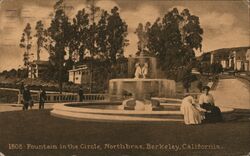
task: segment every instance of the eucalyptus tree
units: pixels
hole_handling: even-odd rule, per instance
[[[178,9],[174,8],[164,15],[162,19],[158,18],[151,26],[148,30],[148,43],[147,48],[156,55],[159,61],[159,65],[163,71],[169,75],[174,74],[181,68],[192,68],[193,63],[195,59],[195,54],[194,50],[197,49],[197,50],[202,48],[202,38],[203,30],[200,25],[199,21],[199,17],[195,16],[196,15],[191,15],[188,9],[184,9],[180,14]],[[186,70],[190,72],[190,69]]]
[[[108,52],[112,63],[116,61],[116,54],[118,53],[122,54],[124,53],[124,49],[128,44],[128,40],[126,39],[128,32],[128,27],[125,21],[121,19],[118,7],[115,6],[115,7],[111,9],[111,15],[108,17],[107,22],[107,42],[109,46]]]
[[[37,43],[36,41],[37,45],[37,60],[40,60],[40,56],[41,48],[45,47],[44,46],[45,40],[46,42],[45,34],[45,30],[44,25],[40,19],[39,21],[37,21],[35,29],[36,31],[35,37],[37,38]]]
[[[75,17],[76,18],[73,18],[72,28],[72,32],[73,34],[71,40],[69,44],[70,52],[69,56],[71,57],[73,52],[77,53],[79,56],[79,63],[83,63],[83,60],[85,52],[88,47],[89,31],[89,14],[84,10],[86,9],[81,9],[83,10],[79,10]]]
[[[19,47],[23,49],[24,49],[23,58],[24,65],[27,69],[28,72],[28,67],[30,63],[30,58],[32,54],[33,56],[33,53],[31,53],[32,41],[32,32],[30,23],[27,23],[27,24],[23,31],[20,41]]]
[[[63,3],[62,2],[64,1],[59,0],[54,7],[55,9],[55,13],[50,25],[48,29],[48,34],[51,40],[51,44],[49,45],[50,49],[50,58],[49,58],[54,68],[54,79],[56,79],[59,83],[59,88],[61,93],[62,89],[62,82],[64,78],[65,74],[63,74],[64,67],[65,63],[65,55],[67,54],[67,50],[69,46],[70,41],[72,37],[72,31],[71,24],[66,14],[65,13],[63,6],[62,8]]]

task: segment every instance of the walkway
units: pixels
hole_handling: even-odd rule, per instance
[[[14,111],[18,111],[22,110],[22,106],[24,105],[20,104],[2,104],[1,102],[0,107],[0,112]],[[52,106],[55,104],[53,103],[45,103],[45,109],[52,109]],[[39,105],[38,104],[34,104],[33,108],[31,109],[38,109]]]
[[[250,109],[250,88],[249,84],[243,82],[237,79],[220,79],[217,87],[215,91],[211,91],[211,94],[213,94],[215,99],[216,105],[226,107],[233,108],[246,109]]]

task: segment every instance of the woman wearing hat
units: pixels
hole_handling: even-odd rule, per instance
[[[210,87],[206,86],[203,89],[203,94],[200,95],[199,100],[200,107],[208,111],[205,112],[205,121],[208,122],[218,122],[222,121],[222,117],[221,112],[219,108],[220,107],[215,106],[214,101],[214,99],[212,95],[210,93],[209,95]]]

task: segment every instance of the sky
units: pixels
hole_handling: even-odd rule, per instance
[[[249,18],[249,2],[246,0],[232,0],[222,1],[195,0],[184,1],[178,0],[175,1],[171,0],[95,0],[96,5],[108,11],[115,6],[119,7],[121,17],[128,25],[128,35],[129,45],[125,49],[125,55],[135,54],[137,50],[137,37],[134,32],[139,23],[145,23],[148,21],[152,23],[159,17],[163,17],[168,11],[175,7],[181,12],[185,8],[189,9],[191,13],[199,17],[201,26],[204,30],[202,46],[203,44],[203,52],[211,51],[216,49],[233,47],[248,46],[250,45],[249,32],[250,25]],[[23,64],[22,60],[23,50],[19,48],[19,43],[24,27],[28,21],[34,29],[36,21],[41,20],[44,22],[46,27],[48,27],[50,23],[50,15],[53,10],[53,6],[56,0],[0,0],[0,71],[21,67]],[[72,7],[67,10],[68,17],[74,17],[78,10],[86,7],[87,5],[85,0],[65,0],[65,4]],[[48,56],[48,52],[44,51],[41,54],[41,59],[46,60]],[[32,50],[35,54],[36,47],[33,46]],[[35,45],[35,37],[32,44]],[[197,55],[202,54],[197,51]],[[33,29],[33,36],[35,33]]]

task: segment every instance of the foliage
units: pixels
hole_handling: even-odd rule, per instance
[[[63,77],[62,73],[64,66],[65,60],[64,58],[67,52],[67,50],[69,43],[71,39],[72,31],[70,22],[64,11],[61,7],[57,6],[55,12],[54,18],[52,20],[49,28],[48,29],[48,34],[51,39],[50,50],[50,61],[53,67],[52,69],[54,73],[54,79],[61,81],[62,77]]]
[[[205,64],[200,64],[198,67],[200,72],[203,73],[210,73],[214,75],[219,74],[219,73],[223,72],[223,68],[221,64],[219,63],[213,63],[211,64],[207,63]]]
[[[108,22],[107,27],[107,41],[109,46],[108,53],[111,60],[111,62],[115,62],[116,54],[118,53],[123,54],[124,52],[124,47],[128,45],[128,40],[126,40],[127,32],[127,25],[121,18],[119,14],[119,10],[118,7],[114,7],[111,11],[111,15],[108,17],[107,22]]]
[[[185,70],[183,74],[183,80],[182,78],[183,88],[185,88],[187,93],[188,91],[189,93],[189,88],[191,87],[192,77],[191,71]]]
[[[37,56],[40,60],[40,53],[42,48],[46,49],[49,54],[49,60],[50,64],[48,70],[43,74],[45,79],[57,80],[61,85],[63,81],[67,81],[68,74],[67,70],[72,69],[73,65],[82,64],[88,64],[92,71],[94,67],[96,72],[93,76],[95,82],[108,81],[106,79],[112,75],[112,66],[118,66],[116,58],[117,55],[123,55],[124,47],[128,45],[128,40],[126,39],[127,33],[127,24],[120,18],[118,7],[114,7],[110,13],[97,7],[93,4],[86,8],[79,10],[71,22],[70,21],[64,10],[65,5],[63,0],[58,0],[54,6],[54,11],[51,15],[52,19],[49,27],[45,29],[42,21],[38,21],[35,28],[36,29],[37,45]],[[29,51],[31,46],[23,43],[30,43],[31,37],[31,29],[28,23],[27,26],[22,37],[20,47],[25,48]],[[27,57],[25,57],[25,65],[28,65]]]
[[[14,69],[12,69],[8,71],[6,70],[5,70],[1,72],[0,71],[0,76],[2,76],[6,78],[26,78],[28,74],[26,69],[16,69],[18,70]]]
[[[108,55],[109,44],[108,43],[108,30],[107,26],[108,26],[107,20],[109,16],[108,12],[106,11],[102,11],[101,17],[98,23],[97,28],[97,38],[96,42],[97,46],[97,50],[100,55],[104,55],[103,56],[106,60],[109,56]]]
[[[215,75],[216,74],[218,74],[222,72],[223,70],[223,68],[221,64],[219,63],[212,63],[210,66],[210,72]]]
[[[37,37],[37,60],[40,60],[40,55],[41,49],[44,45],[44,43],[46,40],[45,35],[45,31],[44,26],[41,20],[37,21],[35,29],[36,29],[36,32],[35,37]]]
[[[24,66],[28,67],[30,60],[30,56],[33,54],[29,52],[31,51],[30,50],[32,46],[31,38],[32,40],[31,31],[31,27],[30,23],[27,23],[27,24],[24,30],[23,29],[23,33],[20,41],[19,47],[24,49],[23,59],[24,65]]]
[[[203,30],[200,26],[199,17],[195,16],[196,15],[191,15],[188,9],[184,9],[181,13],[175,8],[166,14],[162,19],[158,18],[147,31],[148,39],[148,43],[147,47],[149,51],[153,52],[155,56],[157,56],[158,60],[158,64],[163,71],[165,72],[167,76],[176,75],[178,70],[183,67],[187,68],[190,72],[191,67],[192,68],[195,57],[194,49],[201,49],[202,45],[201,46],[202,39],[201,35],[203,34]]]
[[[88,44],[87,42],[89,35],[88,36],[89,30],[89,15],[90,14],[86,13],[85,9],[81,9],[83,10],[79,10],[75,18],[73,18],[73,24],[71,25],[73,36],[72,34],[72,38],[69,44],[69,59],[74,60],[72,61],[77,61],[76,55],[73,55],[76,57],[72,57],[72,53],[80,55],[79,56],[79,62],[82,63],[83,63],[84,53],[86,49]]]

